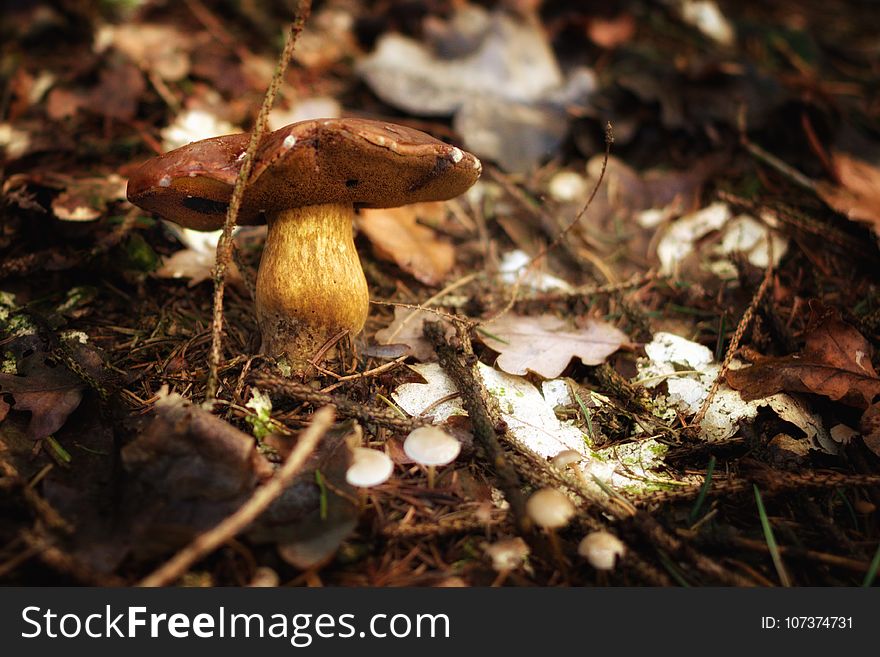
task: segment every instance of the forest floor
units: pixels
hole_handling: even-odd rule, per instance
[[[364,333],[348,337],[303,380],[285,376],[283,364],[261,353],[252,292],[266,228],[246,226],[235,235],[235,262],[226,281],[216,400],[204,407],[211,362],[215,236],[182,231],[126,201],[126,180],[144,160],[192,141],[252,129],[293,13],[286,2],[75,2],[13,4],[0,26],[0,146],[3,150],[0,234],[0,584],[135,584],[254,499],[288,457],[317,410],[331,404],[337,418],[290,486],[254,521],[171,578],[180,585],[506,586],[607,585],[847,586],[873,584],[880,561],[880,388],[875,347],[880,339],[880,14],[865,1],[753,3],[622,0],[582,9],[562,0],[329,0],[314,3],[269,120],[271,129],[318,116],[362,117],[408,125],[474,153],[484,162],[481,181],[453,201],[358,212],[356,242],[372,299]],[[434,423],[461,442],[459,458],[434,472],[415,463],[402,446],[410,431]],[[394,462],[393,476],[378,487],[359,491],[345,481],[355,445],[381,450]],[[563,529],[542,531],[530,521],[525,501],[542,487],[562,490],[575,511]],[[610,571],[581,555],[582,539],[599,531],[619,538]]]

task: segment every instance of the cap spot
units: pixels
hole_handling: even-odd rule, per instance
[[[473,169],[477,170],[481,170],[482,166],[481,162],[478,158],[474,157]]]
[[[458,147],[453,147],[451,153],[451,157],[453,162],[457,164],[463,159],[463,153]]]
[[[293,148],[297,141],[296,137],[293,135],[289,135],[282,141],[282,148],[286,150]]]
[[[165,175],[160,178],[159,183],[158,182],[160,188],[161,187],[166,188],[171,186],[171,178],[169,175]]]

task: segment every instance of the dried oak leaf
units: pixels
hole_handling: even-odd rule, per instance
[[[860,429],[865,445],[875,454],[880,458],[880,402],[870,406],[863,415],[860,422]]]
[[[408,346],[413,356],[423,362],[430,360],[434,355],[433,345],[423,336],[424,325],[425,321],[444,321],[437,315],[426,310],[416,310],[399,306],[394,309],[394,319],[389,326],[376,332],[375,336],[377,341],[381,345],[388,345],[400,343]]]
[[[138,438],[122,449],[122,461],[127,473],[124,508],[138,539],[131,545],[137,558],[151,558],[177,548],[198,533],[213,526],[240,507],[273,472],[271,464],[257,449],[255,438],[173,393],[163,396],[156,405],[155,414]],[[319,545],[325,554],[331,555],[357,522],[358,509],[356,492],[343,481],[349,454],[343,435],[332,429],[292,483],[248,529],[248,537],[258,543],[277,543],[280,548],[292,542],[310,540],[314,552]],[[319,469],[328,490],[323,496],[314,474]]]
[[[397,208],[363,210],[360,216],[358,225],[372,244],[378,256],[391,261],[426,285],[438,285],[454,266],[455,252],[452,245],[440,239],[434,231],[417,223],[418,218],[434,218],[442,215],[443,204],[439,202],[414,204]]]
[[[68,178],[66,187],[52,202],[51,206],[53,212],[58,219],[65,221],[92,221],[102,216],[106,211],[109,203],[125,200],[126,181],[116,174],[111,174],[105,177],[97,178]],[[59,181],[67,177],[59,174]]]
[[[560,375],[575,355],[586,365],[598,365],[629,340],[624,333],[610,324],[589,318],[582,327],[572,331],[564,319],[549,315],[530,317],[507,314],[485,325],[479,337],[490,347],[500,353],[497,363],[498,367],[509,374],[524,375],[530,370],[546,378],[554,378]]]
[[[769,396],[781,391],[815,393],[850,406],[866,409],[871,405],[875,396],[880,395],[880,381],[871,362],[872,348],[865,338],[854,328],[842,320],[836,310],[823,308],[816,303],[806,334],[806,343],[801,353],[780,357],[759,357],[752,366],[727,372],[727,381],[746,401]]]
[[[839,184],[835,184],[822,181],[817,183],[816,191],[830,207],[851,219],[866,222],[872,225],[875,231],[880,233],[880,168],[872,164],[845,153],[836,152],[832,154],[832,161]]]
[[[30,411],[32,415],[27,431],[27,436],[35,441],[53,434],[63,426],[68,417],[80,405],[85,387],[84,382],[64,366],[55,362],[46,353],[38,351],[22,358],[18,366],[19,375],[0,374],[0,394],[10,394],[14,400],[13,411]],[[92,375],[101,368],[101,358],[97,353],[84,345],[76,345],[74,356],[81,366]]]
[[[123,62],[111,62],[99,72],[99,83],[88,92],[86,105],[90,111],[101,116],[123,122],[130,122],[136,114],[138,104],[146,89],[146,83],[143,75],[139,68],[132,64]]]

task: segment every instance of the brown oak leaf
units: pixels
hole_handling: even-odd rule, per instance
[[[880,380],[871,362],[872,348],[865,338],[854,328],[842,320],[837,312],[814,303],[812,316],[807,329],[804,349],[800,353],[779,357],[759,357],[752,366],[727,372],[727,383],[747,401],[767,397],[781,391],[815,393],[847,405],[865,409],[870,406],[875,396],[880,395]]]
[[[830,183],[822,181],[817,183],[816,191],[830,207],[851,219],[870,223],[876,232],[880,233],[880,168],[868,162],[842,152],[833,152],[832,162],[839,184]]]
[[[371,243],[378,256],[391,261],[426,285],[439,285],[455,264],[455,251],[451,244],[440,239],[434,230],[418,223],[419,218],[435,219],[443,215],[443,203],[420,203],[398,208],[363,210],[359,216],[358,225]]]
[[[860,422],[860,429],[865,445],[875,454],[880,458],[880,402],[870,406],[863,415]]]

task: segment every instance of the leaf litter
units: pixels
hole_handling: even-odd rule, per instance
[[[352,337],[352,358],[322,361],[313,387],[289,381],[253,388],[250,376],[272,366],[260,353],[247,290],[233,288],[225,299],[220,401],[211,414],[200,408],[211,318],[209,277],[215,249],[209,238],[171,238],[161,224],[129,210],[118,186],[140,160],[179,144],[253,125],[255,102],[272,73],[277,22],[254,3],[221,15],[200,4],[130,13],[109,7],[92,29],[73,29],[62,15],[15,8],[2,27],[8,78],[0,137],[6,174],[0,232],[0,454],[5,501],[0,568],[15,558],[12,540],[31,530],[95,572],[72,569],[42,552],[10,572],[12,583],[74,580],[95,584],[107,573],[131,579],[240,506],[269,477],[318,406],[332,402],[344,418],[297,481],[231,549],[219,551],[184,577],[187,583],[299,582],[365,585],[596,583],[583,568],[561,573],[537,548],[501,576],[473,545],[491,531],[495,544],[517,535],[491,463],[483,458],[458,389],[445,377],[423,332],[426,321],[446,321],[445,338],[458,349],[462,328],[449,315],[476,323],[496,315],[522,284],[509,312],[461,357],[480,374],[514,439],[544,460],[575,449],[581,476],[604,484],[580,510],[578,522],[631,533],[636,525],[607,514],[607,492],[647,512],[692,552],[672,555],[678,573],[691,583],[731,583],[730,548],[713,537],[746,537],[736,556],[755,583],[771,580],[754,515],[740,497],[756,481],[775,518],[785,518],[784,542],[808,548],[786,564],[804,584],[860,583],[870,560],[876,517],[870,507],[880,451],[876,374],[876,171],[869,98],[873,30],[865,20],[847,22],[848,5],[817,23],[816,7],[803,6],[783,29],[770,10],[700,2],[635,5],[617,13],[522,1],[487,10],[467,3],[410,15],[394,4],[379,18],[363,2],[326,2],[308,25],[271,120],[285,123],[313,115],[387,117],[480,152],[492,177],[437,215],[402,216],[406,231],[360,229],[360,249],[374,299],[403,304],[391,311],[374,303],[365,335]],[[468,447],[431,489],[399,448],[403,435],[429,421],[442,424]],[[393,477],[364,498],[344,485],[349,444],[387,450],[396,463]],[[628,536],[628,557],[609,576],[619,584],[657,583],[667,578],[655,538]],[[591,208],[541,265],[519,275],[586,202],[603,168],[602,133],[607,120],[614,122],[614,150]],[[40,36],[46,15],[69,46],[62,59]],[[718,460],[697,525],[691,517],[711,456]],[[75,529],[71,536],[53,531],[34,494]],[[548,485],[534,469],[518,466],[523,493]],[[163,267],[135,266],[132,244],[162,257]],[[246,268],[256,267],[260,235],[239,249]],[[567,556],[575,559],[581,524],[560,537]],[[93,370],[82,366],[85,352],[101,355]],[[849,571],[824,555],[847,555]],[[751,299],[762,280],[769,281],[763,299]],[[116,230],[124,240],[98,248]],[[840,316],[818,311],[817,298]],[[163,276],[190,278],[189,288]]]

